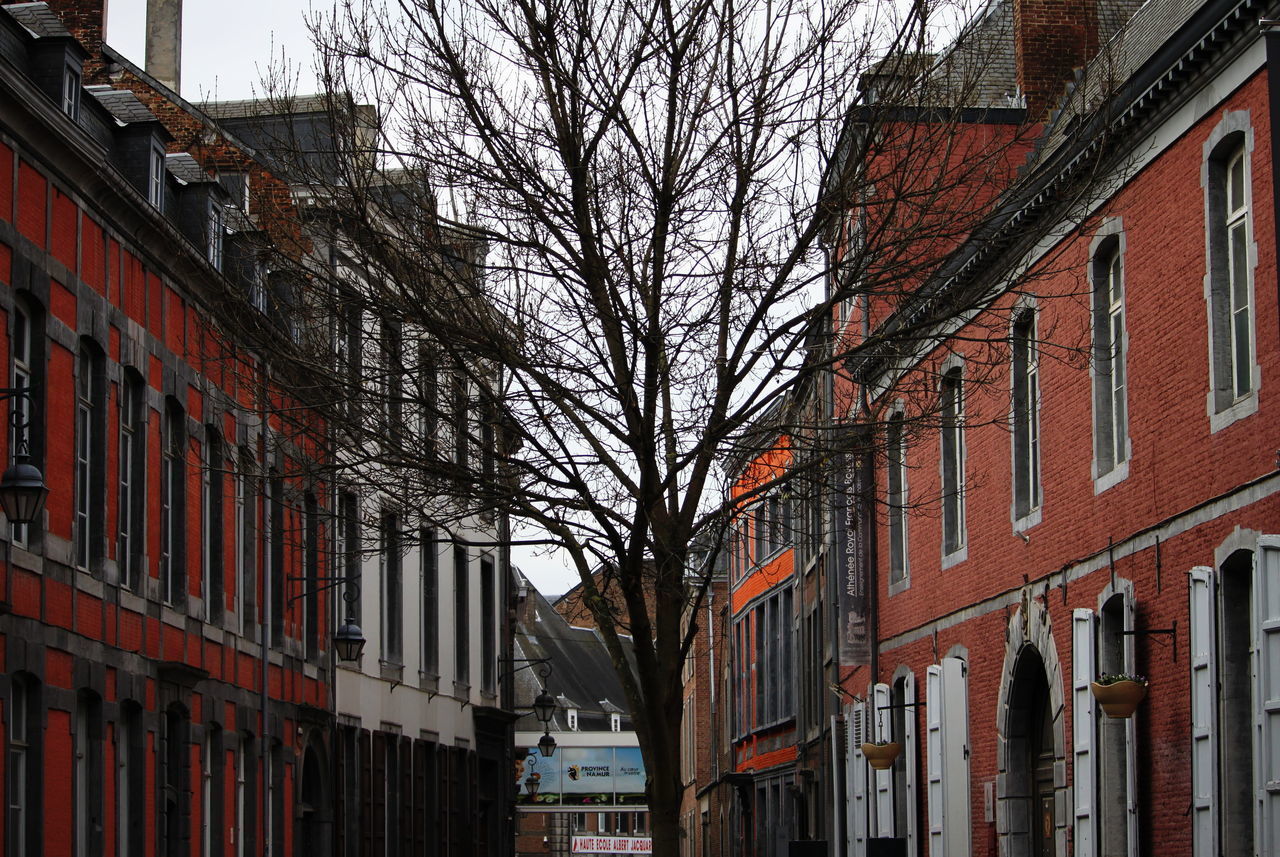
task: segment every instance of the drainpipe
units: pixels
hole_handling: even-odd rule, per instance
[[[271,501],[272,485],[268,475],[264,480],[263,527],[259,530],[268,534],[268,538],[262,540],[263,554],[263,603],[261,627],[260,713],[261,719],[261,739],[260,750],[263,787],[263,856],[269,857],[273,855],[272,779],[270,767],[270,740],[271,734],[268,703],[269,673],[269,639],[272,615],[272,553],[270,544],[271,538]]]
[[[1280,20],[1261,19],[1258,24],[1265,43],[1265,52],[1267,71],[1269,123],[1271,150],[1273,213],[1280,212]],[[1277,262],[1280,263],[1280,220],[1273,225],[1275,230],[1273,251],[1277,256]]]

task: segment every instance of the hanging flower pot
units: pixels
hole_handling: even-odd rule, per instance
[[[1093,694],[1109,717],[1120,719],[1129,718],[1147,694],[1148,683],[1145,677],[1137,675],[1121,674],[1104,674],[1090,686]]]
[[[886,770],[890,768],[901,751],[901,744],[897,742],[890,742],[886,743],[862,743],[859,748],[872,767],[877,770]]]

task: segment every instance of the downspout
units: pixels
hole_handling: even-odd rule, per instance
[[[1265,43],[1265,55],[1267,71],[1269,126],[1268,130],[1271,146],[1271,163],[1273,212],[1280,212],[1280,20],[1261,19],[1258,24]],[[1280,265],[1280,220],[1274,224],[1274,241],[1273,252],[1277,257],[1276,261]]]
[[[261,742],[260,747],[263,805],[263,857],[273,857],[272,833],[273,829],[270,758],[270,729],[268,705],[269,640],[272,604],[272,560],[270,542],[274,535],[271,531],[271,479],[264,478],[262,529],[269,536],[262,541],[263,555],[263,608],[261,612],[261,660],[260,693]]]

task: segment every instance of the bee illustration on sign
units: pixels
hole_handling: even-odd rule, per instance
[[[576,781],[579,779],[579,765],[572,765],[568,767],[567,772],[570,779]]]

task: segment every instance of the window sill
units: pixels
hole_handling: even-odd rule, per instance
[[[967,541],[952,553],[944,553],[941,559],[941,570],[947,570],[968,560],[968,546]]]
[[[379,659],[379,671],[380,677],[384,680],[398,682],[402,682],[404,669],[402,664]]]
[[[1211,390],[1208,397],[1208,405],[1211,435],[1226,428],[1238,421],[1256,413],[1258,409],[1257,374],[1255,369],[1255,380],[1254,389],[1249,395],[1242,398],[1228,407],[1216,412],[1214,410],[1215,393]]]
[[[1019,535],[1041,523],[1042,515],[1042,507],[1037,507],[1021,517],[1015,517],[1013,520],[1013,532]]]
[[[888,595],[891,596],[897,595],[910,589],[910,577],[908,572],[902,579],[895,581],[888,582]]]
[[[1107,472],[1094,478],[1094,489],[1095,497],[1127,479],[1129,474],[1129,462],[1128,459],[1114,466]]]

